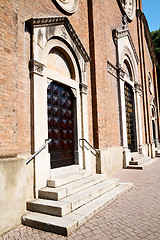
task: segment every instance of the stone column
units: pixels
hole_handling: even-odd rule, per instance
[[[45,139],[49,138],[48,137],[48,128],[47,107],[47,81],[45,77],[44,76],[44,72],[45,66],[41,63],[37,61],[31,59],[30,64],[31,81],[32,99],[31,103],[32,105],[32,144],[33,148],[32,149],[32,153],[36,151],[45,143]],[[50,177],[50,155],[48,152],[48,147],[46,147],[43,151],[36,156],[34,160],[35,188],[35,197],[39,196],[38,195],[38,190],[42,187],[46,186],[46,179]]]
[[[86,139],[89,143],[88,134],[88,111],[87,104],[88,106],[87,92],[88,88],[87,84],[83,83],[80,83],[81,102],[82,116],[82,138]],[[91,168],[91,154],[89,150],[87,150],[87,148],[89,149],[89,147],[85,141],[82,141],[83,153],[83,168],[89,170],[90,172]],[[87,147],[84,147],[85,146]]]
[[[142,155],[143,151],[143,147],[142,132],[142,126],[141,111],[140,99],[142,96],[142,91],[141,87],[139,83],[135,83],[135,91],[137,106],[137,123],[138,127],[137,125],[138,135],[138,146],[139,144],[138,149],[140,154],[141,153]]]

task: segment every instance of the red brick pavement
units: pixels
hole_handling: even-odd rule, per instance
[[[8,239],[13,240],[23,239],[24,240],[33,240],[31,239],[42,240],[40,239],[49,240],[55,239],[58,240],[66,240],[64,239],[73,240],[71,239],[78,240],[84,239],[93,240],[137,240],[141,239],[146,240],[160,240],[160,157],[157,161],[142,171],[140,170],[122,170],[117,173],[114,177],[118,177],[121,181],[134,183],[134,187],[129,191],[120,197],[93,217],[88,222],[73,233],[67,238],[62,236],[34,229],[21,225],[11,231],[0,237],[0,240]]]

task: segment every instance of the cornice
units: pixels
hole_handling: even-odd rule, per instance
[[[108,73],[110,73],[112,75],[116,78],[117,78],[117,72],[118,68],[113,64],[109,61],[107,61],[107,69]]]
[[[71,38],[75,44],[77,48],[81,54],[85,61],[85,62],[89,62],[90,60],[90,58],[82,44],[74,29],[71,24],[67,17],[51,17],[49,18],[33,18],[26,21],[26,26],[29,28],[34,28],[45,27],[59,25],[64,25],[68,32]]]
[[[158,64],[158,61],[156,56],[153,44],[150,32],[147,20],[144,13],[139,9],[137,9],[136,13],[138,18],[139,17],[142,21],[144,25],[146,40],[150,53],[153,63],[154,61],[157,67]]]
[[[117,40],[122,38],[126,36],[128,37],[129,41],[133,51],[137,64],[139,63],[139,59],[134,45],[129,29],[121,29],[123,30],[114,29],[113,32],[113,37],[115,44],[117,44]]]

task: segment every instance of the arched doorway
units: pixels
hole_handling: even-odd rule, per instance
[[[27,21],[28,26],[32,29],[32,40],[34,35],[34,41],[31,41],[32,58],[30,62],[32,106],[32,133],[33,151],[43,145],[45,140],[49,137],[51,137],[53,142],[49,149],[46,147],[41,154],[37,155],[34,161],[35,195],[37,195],[40,188],[46,186],[46,180],[57,172],[59,173],[63,170],[59,166],[64,166],[65,171],[68,167],[65,166],[75,163],[78,168],[83,168],[90,169],[91,166],[90,161],[83,161],[83,150],[79,145],[78,139],[84,138],[88,139],[88,130],[87,103],[87,92],[86,69],[86,64],[90,59],[78,36],[67,18],[61,17],[56,17],[54,18],[49,18],[31,19]],[[57,159],[59,161],[51,161]],[[52,146],[55,150],[51,149]],[[55,157],[56,153],[58,157]],[[85,118],[83,117],[85,113]]]
[[[77,130],[76,121],[76,109],[76,104],[73,103],[76,101],[70,86],[66,85],[64,82],[62,84],[61,80],[63,81],[63,77],[69,79],[70,81],[75,80],[75,71],[72,60],[68,54],[63,48],[59,46],[54,46],[49,52],[47,62],[47,68],[55,71],[59,76],[56,81],[52,81],[48,86],[47,91],[48,118],[48,138],[53,140],[52,141],[49,147],[51,169],[66,166],[71,165],[75,163],[74,155],[75,149],[76,134]]]
[[[123,68],[125,73],[124,81],[125,79],[124,88],[125,100],[126,118],[126,123],[127,137],[128,149],[132,150],[130,151],[132,152],[137,151],[136,131],[136,125],[135,114],[135,110],[134,95],[132,87],[129,83],[133,81],[133,79],[131,69],[129,63],[127,60],[124,60]]]
[[[152,97],[150,105],[151,113],[152,127],[152,133],[153,143],[155,144],[155,148],[157,148],[157,141],[158,143],[157,138],[157,126],[156,128],[157,124],[157,119],[156,108],[155,101]]]

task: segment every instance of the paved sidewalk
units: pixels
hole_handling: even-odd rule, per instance
[[[84,239],[91,240],[126,240],[136,240],[140,239],[147,240],[160,240],[160,157],[157,161],[142,171],[140,170],[121,170],[113,177],[117,177],[121,179],[121,181],[134,183],[134,187],[129,191],[120,197],[92,218],[84,225],[77,230],[68,237],[62,237],[62,236],[34,229],[21,225],[1,237],[0,236],[0,240],[5,239],[15,240],[21,239],[26,240],[26,239],[30,240],[34,239],[39,240],[39,239],[50,240],[55,239],[60,240],[66,240],[64,239],[73,240],[71,239],[78,240]]]

